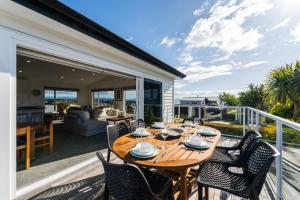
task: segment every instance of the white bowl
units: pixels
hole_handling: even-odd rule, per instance
[[[140,153],[144,154],[148,152],[153,149],[153,145],[151,143],[147,142],[140,142],[142,143],[138,143],[136,146],[137,149]]]
[[[203,141],[201,137],[196,135],[191,136],[189,137],[189,141],[193,144],[197,145],[201,144],[202,140]]]

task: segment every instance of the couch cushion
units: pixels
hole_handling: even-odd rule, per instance
[[[75,115],[79,118],[81,122],[84,122],[90,119],[90,117],[89,112],[80,110],[73,110],[68,113],[70,114]]]
[[[79,114],[79,118],[80,118],[82,122],[84,122],[90,119],[90,115],[88,111],[80,111]]]
[[[99,108],[98,108],[96,109],[95,109],[93,114],[93,118],[99,118],[103,110]]]
[[[117,116],[118,115],[118,111],[113,109],[111,109],[107,111],[107,116]]]
[[[106,122],[102,121],[100,121],[91,119],[86,121],[85,122],[85,123],[79,125],[80,128],[86,130],[90,130],[101,129],[106,128],[107,124]]]

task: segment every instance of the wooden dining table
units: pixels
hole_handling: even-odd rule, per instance
[[[17,129],[20,128],[29,127],[30,129],[30,156],[31,160],[34,160],[35,158],[35,132],[40,129],[43,129],[44,126],[43,123],[17,123]]]
[[[181,126],[180,127],[183,131],[181,136],[172,138],[170,137],[164,141],[160,134],[160,130],[156,129],[148,128],[147,131],[153,133],[146,137],[140,138],[134,137],[129,134],[119,137],[113,144],[112,148],[114,153],[121,159],[128,163],[131,163],[143,167],[160,169],[165,170],[174,170],[180,174],[180,199],[184,200],[188,200],[187,183],[187,176],[188,170],[192,167],[196,166],[209,160],[216,146],[221,134],[217,129],[212,128],[199,125],[195,127],[185,128]],[[217,136],[209,137],[201,137],[207,141],[210,145],[209,149],[204,150],[200,150],[188,148],[182,143],[191,135],[195,135],[202,128],[206,128],[211,130],[215,132]],[[130,154],[130,150],[134,147],[141,141],[146,142],[151,142],[155,147],[159,148],[160,152],[154,157],[147,159],[143,159],[134,157]],[[178,128],[178,124],[170,124],[167,128]]]

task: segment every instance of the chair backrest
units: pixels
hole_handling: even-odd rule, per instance
[[[106,162],[103,156],[100,152],[96,152],[97,156],[102,163],[104,168],[105,174],[105,182],[107,186],[109,193],[114,199],[119,200],[142,200],[153,199],[148,182],[139,168],[133,165],[129,164],[117,164]]]
[[[249,131],[248,131],[242,139],[239,144],[240,155],[242,154],[250,148],[252,144],[254,144],[260,137],[261,139],[261,134],[253,130]]]
[[[17,123],[29,123],[30,119],[29,121],[29,114],[27,113],[17,113]]]
[[[32,114],[31,112],[30,122],[33,123],[43,123],[44,117],[44,113],[42,112],[33,112]]]
[[[127,126],[124,122],[121,122],[114,125],[108,125],[107,128],[107,135],[108,145],[111,150],[112,150],[112,146],[114,141],[119,137],[129,133],[130,131]]]
[[[138,123],[139,125],[138,120],[131,120],[130,123],[130,128],[131,130],[129,131],[134,132],[138,127]]]
[[[136,130],[139,126],[140,125],[146,126],[145,125],[144,120],[140,119],[136,119],[138,120],[131,120],[130,123],[130,131],[132,131],[132,132]]]
[[[188,122],[194,123],[194,119],[190,118],[185,118],[183,121],[183,123]]]
[[[24,136],[26,136],[28,131],[30,131],[30,129],[27,125],[26,127],[22,127],[18,128],[17,129],[16,133],[17,137]]]
[[[279,156],[279,152],[272,146],[266,142],[261,141],[257,141],[259,142],[254,143],[244,156],[245,157],[243,163],[245,171],[244,171],[246,176],[251,182],[249,189],[254,196],[260,193],[270,167],[272,163],[277,156]]]

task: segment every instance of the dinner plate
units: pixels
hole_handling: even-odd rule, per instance
[[[212,130],[208,129],[204,129],[202,130],[201,130],[197,133],[200,134],[202,136],[215,136],[218,134]]]
[[[182,124],[181,127],[186,128],[184,127],[189,127],[193,128],[197,127],[197,124],[193,124],[189,125]]]
[[[165,128],[163,124],[154,124],[150,127],[157,129],[164,129]]]
[[[167,128],[168,136],[171,137],[177,137],[181,135],[182,135],[183,131],[182,129],[173,128],[169,128],[168,130]]]
[[[197,145],[193,144],[190,142],[188,141],[190,140],[187,140],[183,143],[187,146],[191,148],[200,149],[206,150],[204,149],[209,149],[210,145],[210,144],[205,141],[204,140],[202,145]]]
[[[135,131],[131,133],[132,136],[137,137],[143,137],[151,135],[148,133],[150,132],[144,131],[142,133],[142,135],[140,132],[136,131]]]
[[[142,154],[137,150],[134,148],[130,151],[130,154],[135,157],[140,158],[150,158],[155,156],[159,153],[159,149],[157,147],[153,147],[150,151],[144,154]]]

